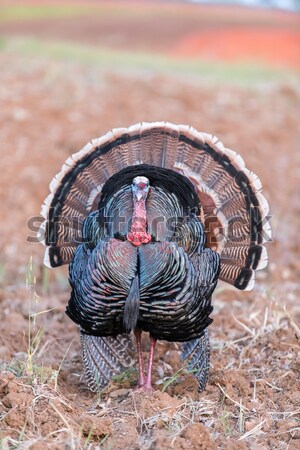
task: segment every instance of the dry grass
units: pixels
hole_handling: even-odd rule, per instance
[[[28,329],[24,337],[24,343],[27,353],[16,353],[15,358],[3,367],[0,384],[2,437],[1,448],[6,449],[19,448],[34,449],[38,448],[63,449],[68,441],[68,449],[120,449],[120,438],[130,426],[129,447],[136,441],[140,449],[165,448],[186,448],[184,442],[190,442],[191,448],[197,448],[193,432],[188,439],[184,437],[195,425],[203,424],[210,432],[208,448],[225,448],[233,442],[245,443],[246,448],[270,448],[264,443],[271,442],[271,448],[290,448],[294,441],[300,437],[300,412],[297,394],[294,400],[292,387],[298,385],[294,356],[299,353],[299,328],[295,318],[299,312],[297,307],[282,306],[265,294],[258,296],[254,305],[247,305],[246,315],[245,306],[236,301],[234,308],[227,319],[231,326],[230,339],[224,337],[222,329],[214,328],[211,380],[205,393],[200,395],[195,392],[191,374],[179,369],[169,376],[162,376],[161,363],[156,384],[163,391],[156,391],[148,397],[134,392],[131,387],[133,374],[115,379],[109,387],[98,396],[88,394],[79,380],[77,385],[78,395],[70,395],[66,378],[65,362],[71,343],[62,350],[60,363],[53,366],[44,365],[45,354],[51,345],[45,336],[43,316],[54,314],[55,308],[43,309],[43,300],[37,296],[31,263],[26,287],[29,300]],[[229,302],[219,293],[219,318],[226,310]],[[45,413],[50,424],[47,429],[41,418]],[[33,302],[36,310],[32,314]],[[171,365],[166,364],[167,372]]]

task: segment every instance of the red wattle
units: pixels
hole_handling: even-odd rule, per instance
[[[140,246],[140,245],[149,243],[151,240],[151,235],[146,232],[147,221],[146,220],[146,213],[145,200],[141,199],[138,201],[134,201],[134,208],[132,221],[131,230],[127,234],[126,238],[130,242],[135,246]]]

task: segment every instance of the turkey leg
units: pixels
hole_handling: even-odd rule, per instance
[[[151,347],[150,348],[149,363],[147,375],[146,382],[144,385],[144,389],[147,390],[153,390],[151,383],[152,368],[153,364],[154,352],[157,340],[150,336]]]

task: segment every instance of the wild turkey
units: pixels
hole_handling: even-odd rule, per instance
[[[218,280],[223,280],[241,290],[251,290],[254,285],[254,272],[267,266],[267,252],[262,244],[270,239],[270,228],[267,220],[268,203],[261,193],[261,184],[257,176],[245,168],[244,160],[236,153],[224,147],[217,138],[189,127],[162,122],[137,124],[129,128],[114,129],[106,135],[87,144],[82,150],[68,158],[50,185],[51,192],[42,206],[46,247],[45,264],[51,268],[70,263],[70,282],[72,290],[66,313],[80,328],[85,376],[91,391],[102,389],[114,375],[119,374],[135,363],[131,332],[135,333],[139,366],[139,388],[151,390],[151,373],[155,343],[158,339],[181,342],[181,359],[198,380],[200,390],[204,390],[208,377],[210,353],[207,328],[211,321],[211,297]],[[148,372],[145,379],[141,349],[141,331],[150,332],[151,345]]]

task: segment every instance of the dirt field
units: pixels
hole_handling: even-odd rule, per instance
[[[0,35],[9,42],[0,50],[0,114],[1,170],[0,193],[1,231],[0,252],[0,364],[0,449],[49,449],[162,450],[219,449],[298,449],[300,445],[300,370],[299,243],[299,118],[300,90],[297,75],[292,71],[275,82],[263,78],[244,87],[226,82],[206,83],[199,77],[180,76],[156,70],[132,70],[128,73],[103,69],[99,64],[59,58],[55,55],[24,52],[10,44],[12,36],[26,34],[27,21],[23,21],[20,28],[14,21],[0,24]],[[162,120],[189,124],[200,130],[214,133],[229,147],[239,151],[250,169],[259,175],[269,202],[274,241],[269,245],[270,265],[258,278],[254,292],[244,293],[220,284],[214,296],[214,321],[210,328],[212,343],[211,375],[206,391],[199,395],[192,376],[181,371],[176,344],[158,343],[154,370],[155,393],[147,395],[135,393],[133,389],[138,375],[134,372],[116,380],[102,394],[94,395],[88,391],[83,381],[78,331],[64,312],[69,293],[66,269],[49,270],[42,267],[43,247],[26,242],[27,235],[34,235],[27,227],[27,220],[39,214],[40,205],[48,193],[48,183],[67,157],[79,149],[89,140],[113,128],[142,121]],[[74,21],[83,24],[76,35],[80,42],[95,44],[91,34],[85,35],[86,22],[74,17],[65,21],[64,34],[74,38]],[[51,39],[39,18],[32,32],[36,38]],[[162,52],[172,51],[166,37],[159,42],[157,33],[156,48]],[[183,22],[193,27],[194,19],[187,14]],[[264,13],[260,17],[266,22],[277,16]],[[121,33],[127,36],[131,46],[130,33],[120,25]],[[280,61],[282,68],[296,66]],[[182,32],[182,39],[189,39],[187,32]]]

